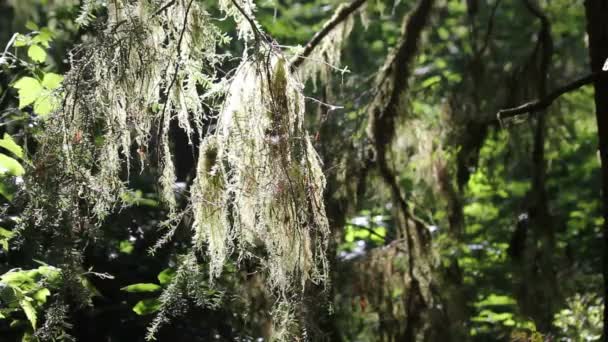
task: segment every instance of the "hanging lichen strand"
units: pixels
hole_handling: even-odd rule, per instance
[[[325,251],[329,229],[322,200],[325,183],[319,159],[303,126],[304,114],[304,101],[301,84],[290,74],[284,56],[270,48],[264,56],[258,55],[257,60],[245,60],[239,67],[230,84],[227,97],[220,114],[215,135],[207,139],[202,148],[192,193],[192,202],[195,215],[196,246],[206,243],[211,257],[211,273],[216,276],[220,272],[226,256],[235,246],[241,258],[253,256],[253,249],[262,245],[266,256],[260,259],[267,269],[270,288],[284,293],[293,285],[299,282],[303,288],[308,279],[317,283],[326,279],[327,265]]]
[[[205,115],[198,91],[207,89],[215,79],[214,66],[221,60],[216,51],[217,44],[227,39],[210,21],[210,16],[193,1],[177,1],[174,5],[160,11],[153,2],[142,0],[137,2],[113,1],[108,4],[107,28],[98,34],[95,40],[80,47],[73,62],[73,71],[67,76],[64,112],[49,122],[49,126],[60,125],[64,157],[76,168],[84,169],[87,179],[89,202],[93,204],[92,213],[101,221],[120,201],[120,197],[126,190],[121,172],[130,168],[130,157],[134,148],[139,152],[142,168],[146,162],[149,142],[153,136],[158,150],[160,195],[171,211],[175,210],[174,186],[175,178],[169,142],[169,124],[176,119],[179,125],[191,138],[195,131],[201,132]],[[85,164],[81,158],[71,158],[75,150],[89,153],[90,159]],[[58,136],[48,134],[44,145],[56,147]]]
[[[356,16],[352,13],[361,13],[365,12],[359,8],[366,0],[358,0],[349,5],[343,4],[339,5],[334,14],[325,24],[320,32],[312,38],[311,42],[297,52],[291,62],[292,68],[297,69],[299,77],[304,81],[311,79],[315,88],[317,84],[317,79],[321,80],[323,84],[328,84],[332,74],[336,71],[343,73],[347,72],[346,68],[340,69],[342,49],[354,26]],[[351,11],[349,7],[355,7]],[[326,34],[321,35],[322,31]]]
[[[304,99],[301,82],[290,71],[284,56],[256,26],[251,2],[223,2],[221,6],[236,21],[238,34],[247,44],[255,40],[255,52],[245,48],[240,66],[223,79],[217,78],[215,71],[224,56],[216,51],[218,45],[228,42],[227,36],[214,26],[210,16],[195,0],[175,0],[167,6],[152,0],[112,0],[107,5],[107,20],[95,20],[92,13],[83,13],[93,25],[106,25],[70,55],[72,67],[64,82],[65,97],[62,109],[46,120],[38,151],[33,158],[34,171],[27,174],[24,200],[28,201],[21,229],[45,229],[72,248],[57,250],[54,261],[62,264],[79,265],[82,247],[109,215],[122,205],[127,205],[129,172],[133,172],[130,157],[139,153],[140,168],[150,166],[158,174],[159,194],[169,211],[169,222],[175,222],[191,214],[193,218],[193,248],[210,256],[210,279],[218,277],[227,258],[235,252],[239,260],[253,258],[267,271],[268,288],[281,298],[276,305],[277,317],[288,314],[293,319],[293,302],[308,281],[320,283],[326,279],[327,265],[325,254],[329,229],[322,199],[325,183],[319,159],[304,128]],[[169,127],[175,121],[192,141],[201,141],[196,177],[190,190],[190,202],[179,206],[174,195],[175,181]],[[288,322],[279,322],[278,331],[285,331]]]
[[[128,192],[126,185],[130,164],[130,156],[138,150],[142,167],[149,161],[148,145],[153,138],[159,158],[161,195],[174,216],[175,211],[174,186],[174,173],[169,144],[169,123],[174,119],[191,136],[196,131],[201,132],[205,114],[199,92],[207,92],[215,80],[215,67],[222,57],[216,53],[216,46],[227,39],[210,21],[210,16],[192,0],[176,0],[171,7],[160,10],[158,3],[145,0],[135,2],[115,0],[108,3],[106,21],[99,20],[92,24],[99,27],[91,37],[70,53],[72,69],[66,76],[63,89],[65,96],[62,109],[45,120],[43,133],[38,136],[39,146],[25,181],[23,201],[27,203],[20,229],[46,230],[78,251],[78,243],[83,242],[81,234],[93,235],[108,214],[121,205]],[[62,254],[60,249],[48,249],[45,253]]]

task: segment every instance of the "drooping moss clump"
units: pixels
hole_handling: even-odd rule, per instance
[[[325,182],[318,157],[303,126],[304,114],[304,100],[300,83],[289,73],[284,57],[270,50],[266,59],[259,61],[245,61],[239,67],[229,86],[227,97],[218,119],[217,131],[202,150],[197,172],[196,190],[193,194],[194,210],[198,219],[195,225],[198,238],[202,238],[210,247],[213,270],[219,271],[226,255],[235,246],[240,257],[250,257],[256,247],[262,246],[267,254],[262,261],[269,272],[268,282],[271,288],[286,292],[298,280],[303,287],[308,279],[318,283],[326,278],[327,264],[324,252],[329,231],[322,198]],[[215,158],[215,165],[210,167],[209,155]],[[222,226],[207,224],[215,221]]]
[[[66,265],[78,265],[88,238],[95,238],[106,217],[124,205],[130,173],[136,171],[130,160],[136,155],[141,169],[149,167],[158,175],[159,196],[168,210],[170,231],[155,248],[167,241],[179,222],[193,222],[193,245],[187,265],[197,262],[193,252],[202,252],[210,257],[210,279],[218,278],[228,257],[234,253],[239,259],[256,258],[266,271],[268,288],[282,300],[281,308],[309,281],[320,283],[326,279],[327,267],[325,252],[329,228],[322,199],[325,183],[320,161],[304,128],[304,100],[301,83],[291,74],[281,52],[260,40],[260,32],[251,18],[254,8],[251,2],[222,2],[220,7],[238,23],[239,37],[246,42],[257,39],[255,55],[250,57],[246,47],[241,64],[233,75],[222,79],[216,76],[216,68],[225,56],[217,51],[218,46],[228,41],[199,1],[177,0],[167,7],[153,0],[126,1],[118,0],[107,3],[107,16],[97,19],[89,12],[104,5],[89,2],[82,16],[88,24],[101,27],[92,39],[78,47],[72,55],[72,69],[64,83],[65,98],[62,108],[46,121],[46,127],[22,198],[27,204],[21,229],[37,229],[43,221],[68,247],[60,257]],[[173,121],[185,132],[190,142],[200,141],[200,153],[196,173],[187,203],[179,203],[175,195],[176,182],[170,128]],[[161,297],[161,301],[171,302],[175,291]],[[158,317],[153,331],[167,319]],[[184,278],[190,272],[179,268]]]

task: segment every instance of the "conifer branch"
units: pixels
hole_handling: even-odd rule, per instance
[[[578,89],[595,81],[599,75],[596,73],[592,73],[556,89],[543,98],[528,102],[513,108],[503,109],[498,112],[497,117],[500,122],[501,120],[519,115],[536,112],[540,111],[548,107],[558,98],[564,94]]]
[[[303,52],[294,57],[290,66],[293,73],[304,61],[307,57],[311,55],[314,50],[325,37],[337,26],[363,5],[368,0],[356,0],[348,5],[339,7],[335,14],[326,22],[321,30],[317,32],[305,46]]]

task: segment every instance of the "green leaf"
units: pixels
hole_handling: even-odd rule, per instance
[[[47,303],[46,302],[47,297],[51,294],[49,289],[45,288],[42,288],[34,293],[32,296],[35,300],[41,304]]]
[[[30,41],[31,41],[30,37],[20,34],[18,34],[15,40],[14,45],[16,47],[23,47],[29,45]]]
[[[27,272],[21,271],[12,271],[4,274],[0,276],[0,280],[4,283],[12,287],[19,287],[24,283],[32,282],[32,278],[31,277]]]
[[[157,299],[145,299],[136,303],[132,310],[139,315],[146,315],[151,314],[159,310],[161,304],[159,300]]]
[[[0,147],[1,147],[9,151],[19,158],[23,158],[23,151],[21,147],[17,144],[15,142],[11,136],[9,134],[5,133],[3,137],[4,138],[0,140]]]
[[[134,249],[133,243],[132,243],[128,240],[121,240],[119,244],[119,248],[120,252],[127,254],[131,254]]]
[[[508,320],[503,321],[503,325],[508,326],[515,326],[516,322],[512,319],[508,318],[510,319],[506,319]]]
[[[160,285],[164,285],[168,284],[172,280],[176,273],[174,269],[170,268],[167,268],[158,274],[157,278],[158,278]]]
[[[380,226],[373,228],[373,232],[375,233],[370,235],[371,240],[379,243],[383,243],[385,239],[386,235],[386,228],[381,226]]]
[[[28,49],[27,55],[35,62],[42,63],[46,60],[47,53],[46,52],[43,48],[38,45],[31,45]]]
[[[35,309],[31,302],[33,298],[25,297],[24,299],[20,300],[20,305],[24,312],[27,318],[30,322],[33,328],[36,329],[37,314]]]
[[[60,102],[59,98],[50,93],[45,92],[42,96],[38,97],[34,104],[34,112],[39,115],[44,117],[58,109],[60,106]]]
[[[158,202],[152,199],[146,198],[143,197],[143,192],[140,190],[131,190],[124,192],[120,195],[122,200],[126,203],[130,205],[143,206],[158,207]]]
[[[8,251],[9,247],[8,243],[10,239],[14,236],[13,232],[8,230],[1,227],[0,228],[0,246],[6,251]]]
[[[153,283],[137,283],[139,284],[134,284],[121,288],[121,290],[129,292],[137,293],[142,292],[154,292],[159,290],[162,288],[158,285]]]
[[[53,266],[48,265],[44,265],[39,267],[35,270],[45,277],[50,281],[54,281],[60,274],[60,269]]]
[[[34,22],[30,20],[28,20],[25,26],[28,30],[35,31],[39,30],[39,29],[38,25]]]
[[[482,300],[474,304],[477,307],[492,306],[513,305],[516,303],[514,299],[508,296],[492,294],[489,295],[489,296]]]
[[[5,181],[5,177],[0,177],[0,195],[10,202],[13,199],[15,191],[14,187],[9,184]]]
[[[53,37],[53,33],[47,28],[45,27],[39,30],[41,31],[31,39],[32,43],[40,44],[41,45],[47,48],[51,47],[50,46],[50,42],[52,41]]]
[[[0,153],[0,174],[9,174],[15,176],[19,176],[24,175],[25,171],[21,164],[15,159],[4,154]]]
[[[430,87],[430,86],[440,82],[441,81],[441,77],[436,75],[428,78],[423,81],[421,87],[424,88]]]
[[[43,90],[43,88],[39,81],[31,77],[23,77],[13,84],[13,88],[18,89],[19,103],[19,109],[21,109],[37,100]]]
[[[64,78],[63,76],[55,73],[45,73],[43,77],[42,83],[42,86],[50,90],[53,90],[58,88],[61,84]]]

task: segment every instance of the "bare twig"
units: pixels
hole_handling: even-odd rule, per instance
[[[18,33],[14,33],[13,35],[8,42],[3,53],[2,52],[2,56],[6,55],[8,51],[13,44],[16,40],[16,39],[19,35]]]
[[[536,112],[540,111],[550,106],[557,98],[566,93],[576,90],[585,85],[592,83],[599,75],[596,73],[592,73],[556,89],[543,98],[528,102],[517,107],[500,110],[497,115],[498,121],[519,115]]]
[[[295,71],[314,50],[325,37],[338,25],[346,19],[366,2],[366,0],[356,0],[348,5],[339,7],[335,14],[326,22],[321,30],[317,32],[305,46],[303,52],[294,57],[291,63],[290,67],[292,71]]]

